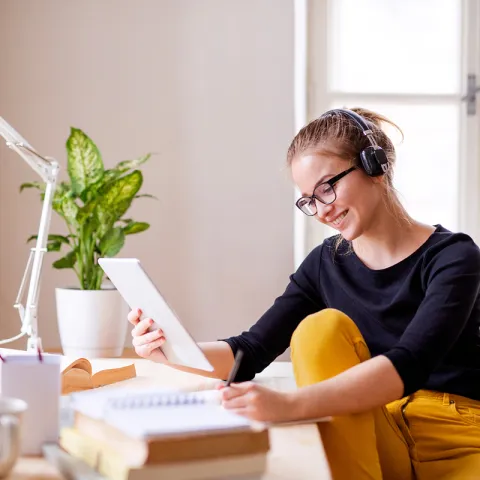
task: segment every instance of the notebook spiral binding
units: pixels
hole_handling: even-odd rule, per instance
[[[140,394],[110,399],[109,403],[109,407],[116,409],[120,409],[153,408],[163,406],[201,405],[202,404],[209,403],[207,398],[206,398],[197,392],[184,393],[177,392],[173,393],[151,394]]]

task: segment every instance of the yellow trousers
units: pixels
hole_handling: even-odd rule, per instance
[[[405,480],[409,479],[426,480],[480,480],[480,402],[456,395],[426,390],[421,390],[413,394],[379,408],[364,413],[335,417],[332,422],[320,423],[318,425],[334,480]],[[310,385],[332,377],[370,358],[369,350],[359,330],[350,318],[338,310],[325,309],[304,319],[293,333],[291,344],[291,353],[296,382],[299,387]]]

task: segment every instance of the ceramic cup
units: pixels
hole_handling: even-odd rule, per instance
[[[21,429],[23,413],[27,410],[27,403],[21,399],[5,397],[0,397],[0,478],[5,477],[11,470],[15,464],[19,456],[21,443]]]

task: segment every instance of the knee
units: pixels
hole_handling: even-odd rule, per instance
[[[296,380],[298,386],[310,385],[332,377],[370,358],[369,350],[358,328],[350,317],[340,311],[333,309],[325,309],[307,317],[300,323],[292,335],[291,344],[291,358]]]
[[[291,344],[292,348],[304,348],[313,343],[318,347],[320,342],[322,343],[331,344],[333,338],[340,336],[349,336],[353,337],[361,335],[358,328],[350,317],[338,310],[331,308],[327,308],[306,317],[298,326],[292,335]]]

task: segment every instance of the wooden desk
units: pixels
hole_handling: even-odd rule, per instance
[[[317,427],[314,423],[294,426],[276,427],[270,429],[271,450],[268,455],[267,472],[261,480],[332,480],[326,458]],[[207,389],[213,387],[217,380],[207,378],[178,371],[174,369],[139,358],[134,359],[123,358],[119,359],[91,359],[94,371],[126,365],[134,362],[137,370],[137,377],[115,385],[116,386],[123,384],[132,387],[161,386],[170,386],[183,389]],[[21,458],[17,463],[12,473],[8,478],[14,480],[28,480],[32,479],[45,480],[58,480],[62,478],[58,471],[43,458]],[[291,364],[287,362],[275,362],[263,372],[256,377],[256,381],[280,390],[286,390],[294,387]]]

